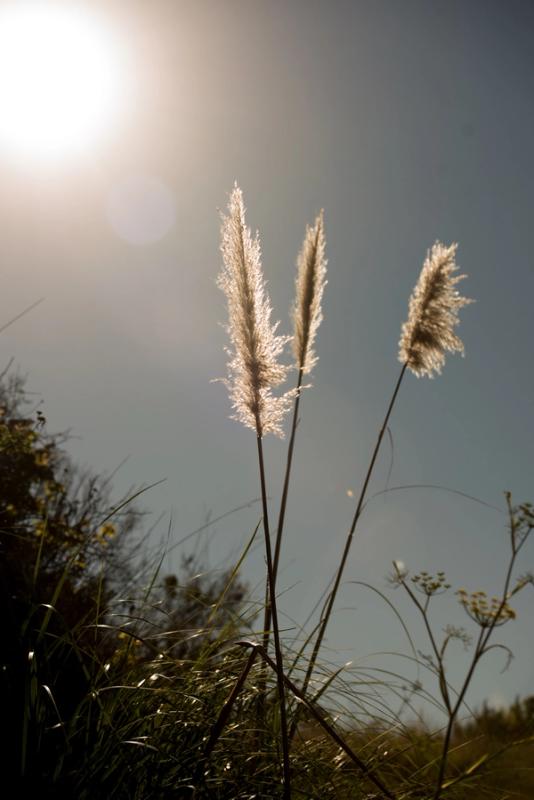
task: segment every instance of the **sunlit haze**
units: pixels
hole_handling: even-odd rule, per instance
[[[0,13],[0,149],[29,158],[60,158],[86,149],[106,130],[120,103],[121,75],[118,47],[97,16],[78,6],[56,3],[21,2],[5,4]]]
[[[182,556],[199,552],[205,571],[234,568],[262,516],[255,435],[234,421],[223,379],[227,374],[227,309],[216,279],[221,269],[220,227],[235,180],[243,191],[247,223],[260,236],[263,271],[280,336],[291,335],[296,261],[306,230],[324,207],[328,283],[314,349],[319,359],[302,395],[278,579],[280,619],[286,642],[312,629],[319,614],[306,621],[335,574],[382,421],[399,372],[398,339],[427,250],[436,241],[456,243],[461,295],[477,301],[462,310],[458,330],[466,358],[451,354],[434,380],[406,375],[380,450],[322,653],[325,663],[384,666],[383,650],[404,654],[386,665],[411,683],[419,680],[402,627],[389,605],[357,581],[377,587],[406,620],[418,650],[429,653],[424,627],[409,598],[386,581],[394,559],[411,573],[443,570],[453,588],[435,603],[434,629],[471,624],[454,590],[500,592],[509,548],[504,490],[511,490],[514,502],[533,501],[534,397],[532,202],[534,179],[534,3],[527,0],[214,0],[0,0],[0,327],[41,298],[42,302],[0,335],[0,369],[26,374],[32,405],[43,410],[49,431],[73,431],[65,447],[76,462],[102,475],[113,472],[114,497],[156,483],[135,502],[146,511],[147,548],[169,548],[161,572],[179,573]],[[516,600],[517,619],[500,629],[498,639],[517,656],[503,674],[504,650],[489,653],[467,698],[473,706],[534,693],[533,599],[528,588]],[[277,524],[290,428],[284,440],[264,438],[271,527]],[[254,598],[264,602],[265,557],[262,528],[240,568]],[[451,684],[461,685],[468,651],[450,642]],[[518,575],[534,568],[532,540],[517,566]],[[179,542],[209,520],[214,523],[201,535]],[[295,371],[280,392],[295,386]],[[421,677],[435,691],[431,672]]]

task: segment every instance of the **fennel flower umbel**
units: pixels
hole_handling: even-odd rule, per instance
[[[221,250],[223,258],[223,267],[218,277],[218,285],[224,292],[227,298],[229,320],[227,328],[232,346],[227,350],[229,357],[227,386],[235,413],[233,418],[256,431],[258,438],[270,432],[283,437],[282,425],[283,419],[290,406],[291,391],[279,396],[272,395],[271,388],[280,384],[286,379],[288,368],[279,362],[279,357],[287,341],[287,337],[276,336],[277,323],[272,325],[270,320],[272,309],[266,290],[262,272],[260,244],[258,234],[253,238],[245,223],[245,210],[241,191],[236,184],[230,196],[227,216],[223,215],[221,230]]]
[[[293,349],[297,366],[304,375],[312,371],[318,359],[313,349],[318,327],[323,319],[321,305],[322,298],[326,281],[326,269],[324,223],[324,214],[322,210],[317,217],[313,227],[307,226],[304,240],[297,260],[296,297],[292,313],[294,325]]]
[[[410,298],[408,320],[403,324],[399,346],[399,361],[404,364],[418,377],[426,375],[432,378],[434,373],[440,374],[445,361],[445,352],[465,352],[461,339],[454,332],[455,326],[459,323],[458,310],[473,301],[460,295],[456,288],[456,284],[467,276],[453,274],[458,268],[455,259],[457,244],[446,246],[437,241],[428,253],[417,283]]]

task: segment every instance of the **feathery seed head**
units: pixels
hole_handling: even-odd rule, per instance
[[[277,397],[272,394],[271,388],[285,381],[288,368],[277,361],[287,341],[287,337],[276,336],[277,324],[272,325],[270,320],[272,309],[266,292],[261,263],[261,253],[258,235],[253,238],[245,223],[245,210],[241,191],[236,184],[230,196],[227,216],[222,216],[221,237],[221,250],[223,258],[223,267],[218,278],[218,286],[226,293],[229,321],[227,329],[230,339],[227,385],[235,413],[234,418],[256,431],[258,436],[271,432],[283,437],[281,426],[285,414],[289,409],[292,392]]]
[[[317,330],[323,318],[321,304],[323,294],[326,283],[325,279],[327,262],[325,256],[324,215],[322,210],[317,217],[313,227],[307,226],[304,240],[297,261],[296,298],[292,313],[294,325],[293,349],[297,365],[304,375],[312,371],[318,359],[313,349]]]
[[[410,298],[408,320],[403,324],[399,346],[399,360],[407,365],[417,377],[427,375],[432,378],[434,373],[440,374],[445,361],[445,352],[464,352],[463,342],[454,332],[454,328],[458,323],[458,309],[474,301],[460,295],[455,285],[467,275],[452,275],[458,268],[455,262],[457,244],[453,244],[448,247],[437,241],[428,253],[418,281]]]

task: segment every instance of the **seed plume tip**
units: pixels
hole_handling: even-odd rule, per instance
[[[276,335],[278,323],[271,323],[272,308],[267,292],[261,264],[261,249],[258,233],[253,238],[245,220],[245,210],[242,191],[235,183],[228,202],[228,213],[222,215],[221,230],[221,249],[223,264],[217,283],[227,297],[228,317],[227,331],[230,338],[227,385],[235,414],[234,418],[256,431],[258,437],[270,432],[283,437],[282,423],[294,393],[288,392],[276,397],[272,392],[272,388],[284,382],[289,368],[279,360],[289,337]]]
[[[292,314],[294,328],[293,349],[297,368],[304,374],[310,373],[318,360],[314,347],[317,330],[323,319],[322,301],[326,280],[326,272],[327,262],[325,254],[326,246],[324,228],[324,211],[321,210],[312,226],[307,226],[305,235],[297,261],[297,273],[295,283],[295,299]]]
[[[404,364],[418,377],[425,376],[432,377],[436,374],[440,374],[445,361],[445,352],[459,352],[464,355],[464,344],[453,330],[459,323],[458,310],[474,301],[461,295],[455,286],[468,276],[456,273],[458,269],[455,259],[458,245],[454,243],[446,246],[437,240],[427,254],[418,280],[409,301],[408,319],[402,326],[399,348],[399,361]]]

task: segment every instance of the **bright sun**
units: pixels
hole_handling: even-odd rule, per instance
[[[57,158],[80,152],[96,140],[110,122],[120,97],[120,73],[117,47],[100,21],[77,3],[19,0],[2,4],[0,11],[0,147],[27,158]]]

